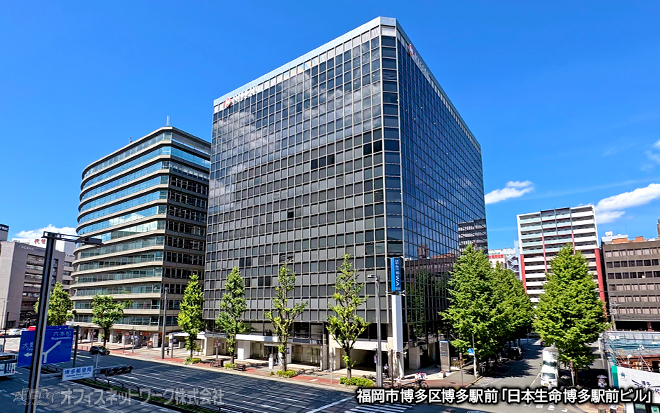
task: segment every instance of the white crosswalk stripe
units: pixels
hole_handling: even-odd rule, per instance
[[[362,405],[354,408],[345,412],[346,413],[398,413],[403,412],[411,406],[400,405],[376,404],[378,405]]]

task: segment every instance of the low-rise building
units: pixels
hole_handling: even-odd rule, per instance
[[[488,254],[490,263],[494,267],[499,264],[502,268],[508,269],[513,271],[518,279],[521,280],[520,271],[520,256],[518,243],[516,240],[514,248],[489,249]]]

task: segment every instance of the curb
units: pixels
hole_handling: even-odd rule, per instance
[[[189,368],[193,368],[206,371],[215,371],[219,373],[223,373],[232,374],[260,379],[304,385],[304,386],[313,387],[326,390],[331,389],[347,393],[355,394],[355,389],[337,387],[330,385],[319,384],[301,380],[294,380],[282,378],[274,376],[253,374],[241,372],[230,369],[224,369],[196,366],[195,364],[185,365],[181,363],[158,359],[148,359],[120,354],[111,354],[112,355],[132,359],[138,359],[142,361],[150,361],[163,364],[174,365]]]

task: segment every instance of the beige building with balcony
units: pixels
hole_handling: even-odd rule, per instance
[[[568,207],[518,215],[517,218],[520,247],[520,271],[523,284],[532,302],[537,303],[546,281],[546,273],[550,272],[550,263],[560,249],[567,244],[572,244],[574,251],[580,251],[588,261],[589,270],[597,283],[601,300],[605,301],[605,288],[598,239],[594,205],[587,205],[572,208]]]
[[[28,327],[36,322],[36,314],[33,307],[39,298],[43,271],[45,249],[24,243],[12,241],[0,241],[0,328]],[[66,254],[56,249],[53,253],[52,284],[63,282]]]

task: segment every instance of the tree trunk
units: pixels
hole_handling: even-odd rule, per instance
[[[350,380],[352,376],[351,354],[351,349],[344,349],[346,354],[347,360],[346,364],[347,372],[347,380]]]
[[[103,346],[105,347],[107,343],[108,335],[108,331],[107,329],[103,329],[104,333],[103,342]]]
[[[191,360],[193,358],[194,344],[194,339],[193,341],[192,336],[189,336],[189,340],[190,340],[189,344],[190,350],[190,356]]]
[[[282,355],[282,366],[283,370],[282,371],[286,372],[288,368],[287,357],[286,350],[286,346],[285,349],[283,353],[281,353]]]
[[[230,363],[233,364],[234,364],[235,360],[235,353],[236,351],[235,346],[228,350],[230,350],[231,359]]]

